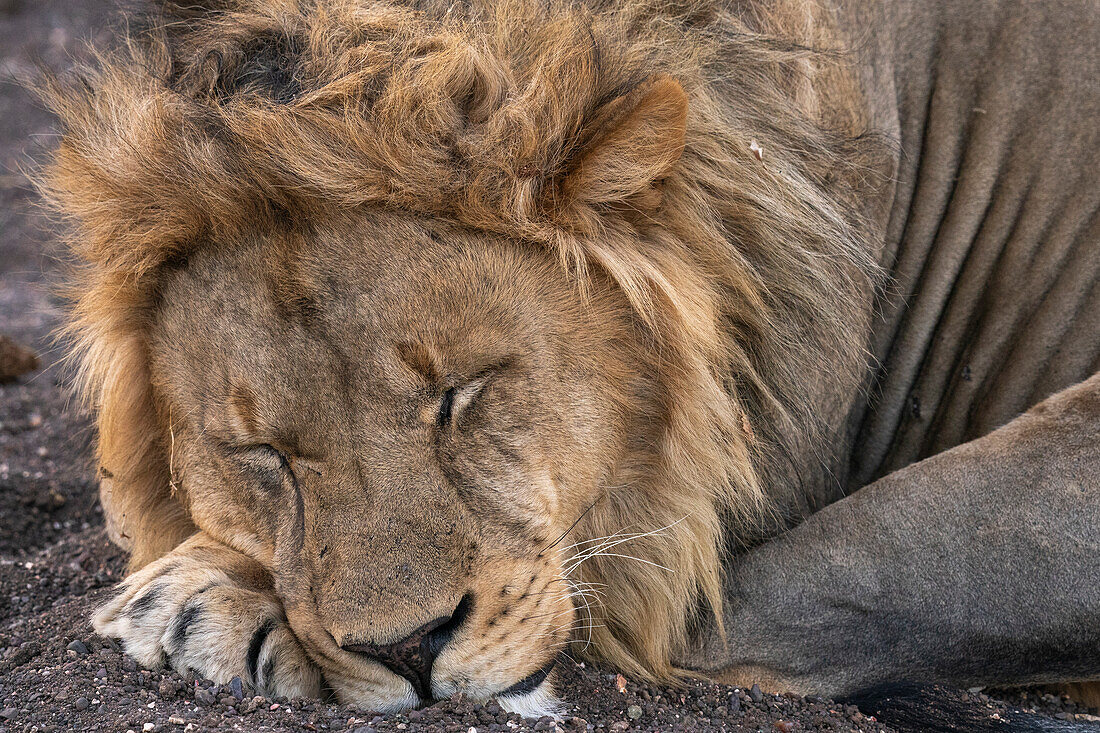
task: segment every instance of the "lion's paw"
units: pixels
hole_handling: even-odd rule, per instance
[[[320,691],[320,674],[288,626],[279,600],[269,592],[241,587],[224,571],[203,561],[169,556],[148,566],[122,583],[118,593],[94,615],[93,626],[99,634],[120,639],[127,654],[147,668],[170,666],[183,673],[190,671],[215,682],[226,683],[238,676],[256,692],[270,696],[317,697]]]

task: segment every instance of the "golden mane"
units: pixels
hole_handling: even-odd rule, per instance
[[[359,206],[393,207],[553,247],[580,286],[596,270],[616,281],[661,347],[664,439],[631,459],[574,532],[576,539],[609,536],[628,527],[665,530],[630,543],[629,553],[647,562],[596,558],[582,565],[580,581],[605,584],[590,650],[619,668],[641,677],[670,676],[701,606],[720,615],[722,550],[763,530],[768,516],[767,469],[782,462],[785,450],[812,439],[819,420],[799,407],[799,385],[806,369],[852,368],[864,347],[848,336],[866,315],[875,275],[871,248],[861,239],[855,193],[865,182],[874,145],[863,139],[854,86],[832,52],[830,21],[808,0],[724,4],[633,0],[615,4],[525,0],[404,3],[361,0],[221,2],[209,15],[160,16],[72,83],[54,83],[45,93],[66,134],[42,182],[49,199],[74,222],[73,252],[81,264],[72,323],[85,393],[98,414],[104,502],[115,541],[134,550],[135,568],[161,555],[194,529],[170,487],[168,436],[147,379],[144,322],[155,301],[158,268],[203,244]],[[674,78],[689,98],[683,155],[658,190],[611,200],[564,183],[615,115],[615,101]]]

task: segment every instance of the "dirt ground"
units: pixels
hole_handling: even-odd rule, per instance
[[[15,80],[32,73],[37,64],[60,70],[81,54],[84,41],[105,45],[118,18],[115,6],[105,0],[0,0],[0,333],[38,353],[42,368],[0,387],[0,733],[8,731],[292,731],[506,731],[521,730],[608,731],[681,729],[779,731],[839,730],[889,731],[898,729],[849,704],[699,683],[678,689],[642,684],[568,660],[559,666],[558,687],[569,706],[563,720],[525,720],[500,709],[453,698],[424,710],[389,717],[317,701],[252,698],[238,683],[217,687],[206,681],[139,667],[110,641],[95,636],[86,619],[123,572],[124,557],[106,541],[90,465],[91,432],[88,421],[68,394],[59,361],[64,355],[50,340],[61,317],[61,303],[50,294],[62,271],[58,238],[46,221],[24,172],[56,141],[51,118]],[[1035,711],[1050,722],[1089,720],[1089,713],[1060,698],[1033,692],[1013,695],[1012,704]],[[991,721],[1019,716],[1004,703],[975,692],[941,691]]]

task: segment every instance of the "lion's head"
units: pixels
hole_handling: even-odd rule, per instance
[[[843,179],[842,137],[823,132],[806,97],[804,55],[744,29],[715,9],[684,9],[674,24],[643,3],[613,12],[522,0],[414,9],[387,2],[242,2],[174,23],[156,22],[76,84],[55,86],[49,97],[67,132],[44,186],[78,225],[73,245],[81,263],[73,325],[87,393],[97,410],[103,499],[113,537],[143,566],[199,528],[269,567],[292,626],[342,697],[383,708],[454,693],[539,697],[555,657],[571,639],[631,674],[668,677],[700,611],[718,612],[724,533],[757,523],[766,504],[757,466],[774,436],[796,423],[798,359],[788,358],[796,341],[834,352],[857,352],[842,337],[869,267],[844,210],[821,187]],[[387,671],[372,651],[410,636],[431,638],[437,655],[428,680]],[[771,156],[763,167],[751,142]]]

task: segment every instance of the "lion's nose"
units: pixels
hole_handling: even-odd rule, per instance
[[[409,681],[423,704],[432,700],[430,679],[434,661],[468,615],[472,601],[468,595],[463,598],[450,616],[438,618],[423,625],[402,640],[389,644],[360,643],[342,645],[343,650],[366,655]]]

